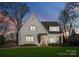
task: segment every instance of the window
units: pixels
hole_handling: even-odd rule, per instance
[[[54,38],[51,37],[50,39],[50,43],[54,43]]]
[[[54,27],[52,26],[50,26],[49,29],[49,31],[54,31]]]
[[[59,31],[59,27],[55,27],[55,31]]]
[[[29,43],[33,43],[33,41],[34,37],[32,36],[26,36],[26,42]]]
[[[30,28],[31,31],[35,31],[36,29],[35,25],[32,25]]]
[[[49,31],[59,31],[59,27],[58,26],[54,27],[56,26],[50,26],[49,29]]]

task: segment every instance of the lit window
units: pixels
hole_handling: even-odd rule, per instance
[[[36,28],[33,24],[30,28],[31,31],[35,31]]]
[[[54,43],[54,38],[51,37],[50,39],[50,43]]]
[[[49,31],[54,31],[54,27],[52,26],[50,26],[49,29]]]
[[[26,37],[26,42],[30,41],[29,40],[29,37],[27,35]]]
[[[50,38],[50,42],[52,43],[52,38]]]
[[[32,37],[34,36],[26,36],[26,42],[28,43],[32,43],[34,38]]]
[[[30,39],[31,42],[33,42],[33,36],[31,36]]]
[[[49,29],[49,31],[59,31],[59,27],[57,25],[56,27],[50,26]]]
[[[59,27],[55,27],[55,31],[59,31]]]

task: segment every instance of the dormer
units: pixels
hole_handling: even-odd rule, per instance
[[[51,21],[52,22],[42,22],[43,26],[46,28],[49,33],[61,33],[60,27],[58,23],[59,22],[55,22]]]

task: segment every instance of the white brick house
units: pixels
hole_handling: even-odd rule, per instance
[[[50,43],[58,43],[56,44],[61,43],[63,43],[63,39],[60,40],[61,35],[62,37],[62,32],[61,31],[58,23],[56,22],[47,22],[49,21],[45,22],[40,22],[38,18],[39,17],[34,16],[36,15],[31,15],[23,25],[21,28],[19,32],[19,36],[18,45],[31,44],[35,44],[39,46],[39,45],[43,44],[48,45]]]

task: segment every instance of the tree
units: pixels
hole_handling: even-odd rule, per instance
[[[2,2],[4,3],[0,3],[0,8],[7,11],[9,15],[10,18],[11,16],[11,19],[9,20],[13,21],[16,27],[16,31],[17,29],[16,34],[17,44],[18,42],[18,33],[22,25],[22,19],[25,14],[29,11],[29,8],[27,7],[27,3],[22,2],[24,3],[16,2],[9,2],[11,3],[7,2],[6,3]]]
[[[61,28],[63,31],[64,33],[65,31],[65,35],[67,31],[69,34],[70,35],[72,35],[73,31],[75,31],[76,28],[79,27],[79,25],[75,25],[75,23],[79,20],[77,19],[79,16],[79,3],[75,2],[69,2],[71,3],[67,3],[65,7],[61,12],[59,17],[59,21]]]
[[[3,35],[4,37],[4,35],[9,29],[9,24],[6,22],[3,21],[6,20],[8,16],[7,17],[8,13],[5,11],[0,11],[0,31],[1,35]]]
[[[63,35],[64,33],[67,37],[66,30],[67,32],[67,25],[66,25],[68,21],[68,17],[69,19],[68,15],[67,15],[65,10],[61,11],[59,18],[59,23],[63,32]]]
[[[5,43],[5,39],[3,35],[0,35],[0,46],[4,45]]]
[[[8,17],[8,13],[5,11],[1,11],[0,9],[0,46],[4,45],[5,41],[5,35],[9,30],[9,24],[4,20],[9,20],[11,18]]]

